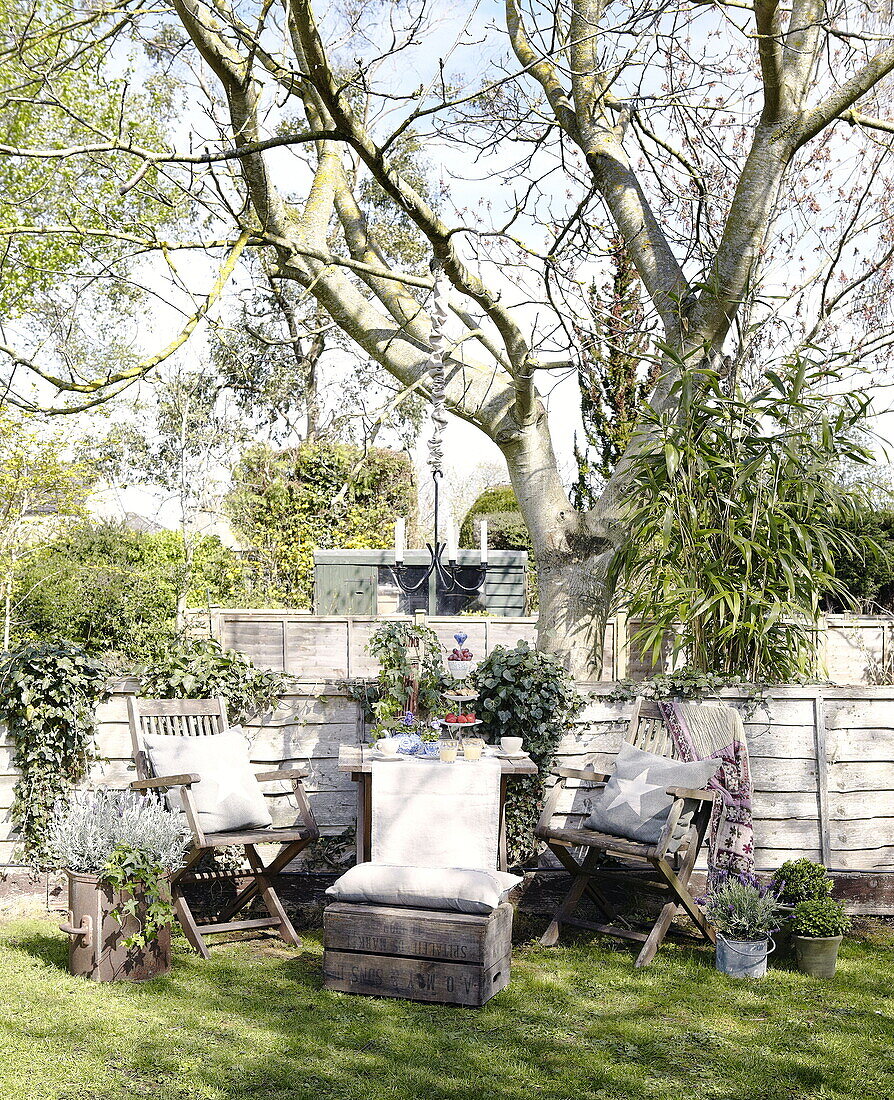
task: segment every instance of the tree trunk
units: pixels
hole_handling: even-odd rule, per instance
[[[540,650],[557,655],[577,680],[596,680],[602,673],[604,636],[613,593],[608,585],[606,576],[613,552],[612,548],[599,540],[592,540],[589,546],[570,547],[564,551],[552,549],[543,551],[537,558],[539,608],[537,645]]]

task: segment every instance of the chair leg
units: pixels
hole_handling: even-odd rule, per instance
[[[614,908],[592,882],[593,865],[598,855],[589,851],[581,864],[577,863],[568,850],[560,845],[548,845],[573,878],[572,886],[557,909],[547,929],[539,942],[544,946],[555,946],[559,938],[561,924],[572,915],[585,893],[589,894],[609,922],[613,921],[615,913]]]
[[[302,942],[288,917],[280,900],[268,877],[268,871],[257,852],[254,845],[245,845],[246,855],[255,874],[255,881],[265,906],[272,917],[277,918],[279,922],[278,931],[281,938],[286,942],[296,947],[301,947]]]
[[[172,885],[172,901],[176,915],[185,937],[192,948],[202,957],[206,959],[210,957],[210,953],[197,923],[185,898],[180,881],[199,861],[204,853],[204,849],[195,849],[189,856],[185,865],[175,876]]]
[[[173,897],[173,906],[185,937],[193,949],[202,957],[206,959],[210,958],[210,952],[206,943],[200,932],[199,927],[186,901],[181,892],[177,891]]]
[[[659,947],[665,938],[675,915],[680,908],[676,901],[665,903],[658,918],[655,922],[635,962],[637,968],[646,966],[652,961]]]
[[[264,872],[268,879],[274,879],[286,865],[290,862],[306,847],[313,843],[313,837],[305,840],[284,844]],[[254,897],[258,890],[257,880],[253,879],[219,915],[219,921],[225,921],[229,919],[237,912],[245,907]]]
[[[688,885],[696,860],[697,851],[692,845],[677,873],[665,858],[650,861],[670,890],[671,898],[663,907],[636,961],[636,967],[643,967],[650,963],[667,934],[674,918],[679,911],[685,911],[693,921],[701,935],[709,942],[715,942],[715,935],[688,889]]]
[[[675,872],[666,859],[658,860],[654,865],[673,893],[677,896],[679,905],[683,907],[704,939],[713,944],[716,940],[716,936],[713,928],[706,919],[695,901],[688,886],[697,858],[697,847],[693,844],[687,852],[679,871]]]

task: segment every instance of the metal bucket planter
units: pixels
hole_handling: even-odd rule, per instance
[[[716,968],[727,975],[738,978],[763,978],[766,973],[768,956],[775,947],[771,947],[769,937],[754,941],[731,939],[718,932],[716,941],[715,954]]]
[[[821,937],[812,937],[793,935],[792,940],[799,967],[805,973],[813,977],[824,978],[832,978],[835,973],[838,953],[843,936]]]
[[[144,948],[126,947],[123,940],[139,931],[143,914],[139,905],[135,916],[126,916],[123,925],[112,913],[125,899],[121,892],[102,882],[95,876],[67,872],[69,887],[69,905],[68,922],[59,927],[70,936],[69,953],[69,969],[71,974],[99,981],[145,981],[168,972],[171,966],[171,930],[169,925],[162,928],[155,939]]]

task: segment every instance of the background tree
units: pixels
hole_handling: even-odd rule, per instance
[[[152,13],[134,12],[132,26],[165,38],[170,58],[191,59],[197,96],[211,79],[201,154],[140,149],[102,131],[139,174],[145,166],[185,171],[200,163],[207,175],[188,181],[224,227],[212,255],[227,254],[218,285],[245,246],[266,251],[279,277],[300,286],[357,346],[408,390],[424,390],[430,350],[432,276],[399,266],[363,195],[373,185],[395,222],[410,226],[440,280],[448,287],[448,400],[454,413],[476,425],[501,448],[537,556],[540,594],[539,642],[584,677],[597,671],[604,623],[612,602],[615,559],[635,536],[625,514],[630,464],[642,442],[638,432],[592,507],[574,509],[561,473],[537,377],[577,370],[575,324],[605,230],[620,237],[643,285],[644,301],[661,343],[661,375],[649,399],[656,416],[676,407],[681,373],[697,381],[730,360],[732,377],[746,381],[755,364],[791,362],[801,344],[819,344],[839,367],[878,361],[891,340],[890,121],[884,117],[894,52],[891,30],[860,4],[828,11],[813,0],[676,6],[572,0],[549,10],[507,0],[499,31],[463,12],[433,37],[426,2],[315,10],[311,0],[290,0],[263,8],[205,0],[174,0],[179,27]],[[458,191],[453,209],[432,204],[401,161],[401,142],[409,133],[439,159],[439,170]],[[97,11],[89,35],[109,34],[109,12]],[[431,65],[420,85],[413,66]],[[65,37],[88,34],[69,25]]]
[[[616,237],[610,242],[611,280],[601,288],[594,280],[587,290],[587,304],[592,321],[587,328],[579,328],[580,358],[577,372],[581,398],[581,417],[583,425],[583,447],[575,440],[574,450],[578,473],[572,489],[572,498],[576,508],[592,508],[598,499],[599,493],[630,444],[642,407],[658,380],[659,365],[646,328],[640,281],[620,238]]]
[[[414,516],[414,489],[412,464],[405,454],[374,448],[364,453],[360,448],[345,444],[304,443],[280,452],[262,444],[247,449],[234,472],[234,486],[224,505],[243,544],[252,550],[261,567],[268,601],[289,606],[313,608],[313,550],[323,548],[377,548],[393,543],[396,516]]]
[[[196,549],[214,526],[230,469],[251,429],[236,413],[232,397],[218,373],[205,365],[189,369],[175,363],[156,378],[145,399],[129,407],[130,415],[112,426],[104,436],[90,441],[80,449],[111,484],[152,486],[167,496],[166,504],[173,504],[178,523],[181,560],[177,605],[181,614],[187,604],[187,595],[193,587],[193,568]]]
[[[64,459],[60,433],[45,434],[32,417],[4,414],[0,408],[0,580],[3,596],[3,650],[9,650],[16,611],[15,590],[22,563],[34,552],[40,541],[72,517],[82,515],[92,479],[92,471]]]
[[[177,99],[176,86],[160,71],[152,68],[124,22],[116,21],[120,35],[111,60],[109,38],[79,12],[44,0],[3,0],[0,46],[0,127],[5,155],[0,157],[0,250],[4,269],[0,288],[0,344],[10,361],[1,400],[29,409],[54,406],[66,410],[90,403],[97,378],[114,392],[138,377],[144,339],[140,324],[156,301],[157,290],[135,277],[137,259],[186,222],[194,210],[190,192],[177,186],[163,168],[148,164],[137,180],[122,147],[164,148]],[[20,155],[19,150],[51,148],[47,157]]]

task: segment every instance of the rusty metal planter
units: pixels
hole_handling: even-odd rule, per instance
[[[59,927],[70,936],[69,953],[69,969],[71,974],[99,981],[144,981],[166,973],[171,967],[171,930],[169,925],[162,928],[155,939],[146,948],[128,948],[122,941],[140,930],[142,914],[140,906],[136,916],[127,916],[123,924],[111,914],[125,899],[121,891],[101,882],[97,876],[67,872],[69,892],[68,922]]]

